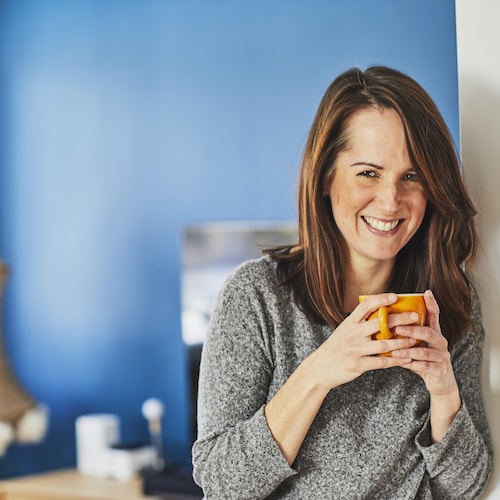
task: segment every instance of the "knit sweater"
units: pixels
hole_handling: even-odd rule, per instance
[[[453,366],[462,398],[462,405],[444,438],[438,443],[432,443],[430,429],[429,394],[421,378],[410,370],[399,367],[367,372],[351,382],[332,389],[325,399],[305,438],[293,465],[289,466],[272,436],[264,415],[264,407],[304,359],[320,346],[335,330],[309,321],[294,301],[292,290],[279,281],[276,263],[269,256],[240,265],[229,277],[220,294],[203,349],[200,370],[198,408],[198,438],[193,447],[194,478],[209,499],[370,499],[477,499],[488,483],[492,459],[492,444],[482,402],[480,376],[484,334],[479,304],[475,296],[472,315],[473,326],[451,351]]]

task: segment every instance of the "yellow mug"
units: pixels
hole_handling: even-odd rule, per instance
[[[407,312],[414,312],[418,314],[418,320],[414,323],[422,326],[425,325],[426,319],[426,308],[423,293],[411,293],[409,294],[397,294],[397,302],[390,305],[381,307],[376,311],[370,315],[369,319],[378,318],[379,331],[374,336],[375,339],[403,338],[399,335],[398,335],[388,327],[388,314]],[[370,295],[363,295],[359,296],[359,303],[368,298]],[[390,355],[390,353],[383,353],[386,355]],[[414,345],[418,345],[419,341]]]

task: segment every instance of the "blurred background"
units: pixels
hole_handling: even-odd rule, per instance
[[[4,344],[15,373],[32,395],[50,408],[50,427],[44,442],[32,446],[13,444],[0,460],[0,479],[75,465],[75,420],[79,415],[98,412],[118,414],[124,441],[147,440],[148,432],[140,407],[149,396],[159,398],[165,404],[164,447],[167,460],[189,465],[191,443],[188,351],[182,337],[181,306],[184,231],[187,226],[221,222],[270,221],[294,222],[297,169],[308,130],[321,97],[334,76],[349,67],[385,64],[409,73],[427,89],[440,108],[458,145],[459,135],[455,4],[453,0],[375,0],[255,0],[250,2],[223,0],[0,0],[0,256],[11,268],[3,305]]]

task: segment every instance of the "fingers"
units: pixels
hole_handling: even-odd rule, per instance
[[[411,325],[415,323],[419,320],[419,315],[414,312],[406,312],[402,313],[389,314],[388,318],[388,325],[390,329],[396,328],[396,332],[398,326],[402,326]]]
[[[389,306],[397,301],[397,295],[393,293],[385,293],[371,296],[363,300],[358,305],[339,327],[331,340],[334,341],[336,336],[336,352],[340,344],[344,353],[344,360],[348,365],[355,364],[346,370],[350,372],[360,374],[368,370],[379,369],[395,366],[405,366],[415,361],[416,357],[413,351],[419,340],[425,342],[429,333],[422,330],[414,331],[409,335],[396,331],[401,334],[402,338],[397,338],[378,340],[373,340],[374,335],[379,331],[378,315],[374,314],[382,307]],[[396,328],[418,328],[414,325],[418,320],[418,315],[412,312],[389,314],[388,326],[392,330]],[[439,324],[439,308],[430,291],[428,300],[431,313],[430,317]],[[398,356],[379,356],[393,351],[398,352]],[[430,327],[419,327],[430,330]],[[368,319],[373,315],[374,319]],[[428,355],[423,353],[424,358]]]
[[[438,364],[449,361],[449,352],[436,349],[425,346],[418,346],[416,347],[397,349],[392,352],[393,357],[400,358],[406,358],[410,357],[414,362],[421,362],[427,365],[431,363]]]
[[[396,358],[382,355],[391,351],[394,349],[398,349],[402,352],[415,343],[413,339],[401,339],[373,340],[369,339],[361,346],[355,356],[350,356],[346,353],[343,359],[343,363],[348,367],[349,372],[355,373],[359,375],[370,370],[381,369],[398,366],[403,366],[412,362],[411,356],[407,356],[401,355]]]
[[[370,356],[372,357],[365,358],[366,362],[365,371],[384,369],[398,366],[403,367],[409,365],[412,361],[411,357],[405,358],[403,357],[397,358],[389,356]]]
[[[403,313],[391,314],[388,317],[388,328],[397,333],[399,333],[397,327],[402,326],[411,325],[418,321],[418,314],[411,312],[407,312]],[[383,339],[388,339],[392,337],[392,332],[391,337],[378,335],[380,327],[378,318],[377,317],[360,324],[361,326],[364,337],[371,337],[375,335],[378,338]]]
[[[410,359],[413,357],[409,355],[408,349],[413,348],[416,343],[416,339],[409,337],[403,338],[396,338],[372,341],[370,347],[370,354],[377,355],[391,353],[396,350],[403,352],[399,357],[406,357]]]
[[[448,352],[448,341],[441,333],[439,325],[437,329],[434,329],[429,326],[402,325],[398,325],[395,329],[396,334],[401,336],[413,338],[423,343],[423,346],[428,348],[435,349],[442,352]]]
[[[381,369],[396,366],[404,367],[421,376],[427,388],[431,394],[441,394],[450,387],[450,381],[454,379],[447,339],[442,334],[439,321],[439,306],[431,290],[426,290],[424,296],[427,312],[426,324],[423,326],[415,324],[418,320],[418,316],[413,316],[413,313],[401,313],[389,315],[389,328],[396,333],[397,338],[372,341],[369,337],[378,331],[378,323],[377,318],[366,321],[375,309],[384,305],[390,305],[390,294],[382,294],[369,301],[360,304],[353,313],[361,324],[364,320],[365,331],[368,336],[365,340],[366,356],[362,361],[365,369]],[[391,356],[379,355],[390,352]]]
[[[426,290],[424,294],[424,300],[426,305],[427,313],[427,323],[430,328],[436,331],[440,331],[439,316],[440,311],[439,306],[431,290]]]
[[[392,351],[393,358],[404,360],[405,362],[404,366],[422,377],[430,393],[435,394],[442,393],[448,389],[453,377],[453,370],[451,362],[451,354],[447,351],[445,352],[423,347],[415,347],[410,350],[406,349]],[[407,364],[408,355],[412,358],[411,362]]]
[[[393,293],[382,293],[384,294],[374,295],[370,296],[361,302],[353,311],[350,316],[351,320],[355,322],[361,322],[367,320],[371,314],[378,310],[381,307],[391,305],[397,301],[397,295]]]
[[[405,337],[412,338],[420,342],[418,346],[411,349],[411,352],[406,349],[393,352],[393,356],[398,357],[406,357],[410,356],[413,360],[416,367],[416,362],[422,363],[421,369],[431,366],[433,364],[448,364],[450,359],[450,354],[448,348],[448,341],[442,334],[440,330],[439,321],[434,329],[430,326],[400,325],[395,328],[397,334]],[[438,319],[439,310],[436,306],[432,312]],[[431,301],[435,302],[431,294]]]
[[[448,351],[448,343],[446,338],[442,335],[439,320],[440,308],[431,290],[426,290],[424,294],[424,299],[427,311],[427,318],[426,322],[427,326],[422,327],[405,325],[403,324],[396,326],[395,331],[398,335],[406,336],[410,336],[424,343],[424,347],[433,348],[440,352],[447,353]]]

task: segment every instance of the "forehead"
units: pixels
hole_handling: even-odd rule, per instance
[[[372,161],[379,160],[396,161],[407,163],[409,160],[406,136],[402,121],[397,112],[389,108],[380,109],[376,108],[366,108],[357,111],[351,116],[346,125],[345,133],[346,139],[346,148],[339,154],[342,156],[349,155],[365,156],[367,158],[360,158]]]
[[[397,112],[390,108],[364,108],[355,112],[347,121],[345,131],[349,139],[382,140],[387,134],[391,134],[392,138],[397,138],[406,143],[404,127],[400,117]]]

